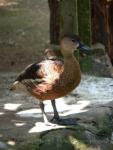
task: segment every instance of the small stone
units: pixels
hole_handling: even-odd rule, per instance
[[[0,149],[8,149],[7,145],[4,143],[0,141]]]

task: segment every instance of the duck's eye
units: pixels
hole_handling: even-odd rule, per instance
[[[75,39],[72,39],[72,42],[75,42]]]

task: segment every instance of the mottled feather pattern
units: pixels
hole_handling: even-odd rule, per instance
[[[41,92],[39,93],[45,92],[43,91],[47,92],[47,90],[50,90],[55,82],[55,81],[59,79],[59,73],[63,72],[63,62],[58,60],[45,60],[38,64],[36,63],[30,65],[21,73],[20,74],[17,78],[16,81],[18,81],[22,83],[30,93],[36,88],[37,89]],[[47,83],[51,83],[52,85],[47,85]]]
[[[39,64],[36,63],[32,64],[26,67],[24,71],[23,70],[17,78],[16,81],[20,81],[20,82],[25,79],[33,79],[37,78],[37,73],[36,75],[37,69],[38,71],[40,67]]]
[[[41,79],[25,79],[20,82],[24,85],[25,85],[26,88],[29,92],[33,90],[32,89],[36,88],[37,85],[43,82],[43,80]]]

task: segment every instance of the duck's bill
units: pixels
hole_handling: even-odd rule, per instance
[[[94,50],[83,43],[80,43],[78,49],[82,52],[87,54],[91,54],[93,51]]]

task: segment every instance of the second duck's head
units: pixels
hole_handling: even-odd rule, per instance
[[[76,49],[77,51],[77,48],[81,50],[80,51],[85,53],[89,53],[93,50],[87,46],[80,40],[79,36],[75,35],[65,35],[61,38],[60,43],[61,51],[64,56],[67,55],[67,56],[73,54]]]

